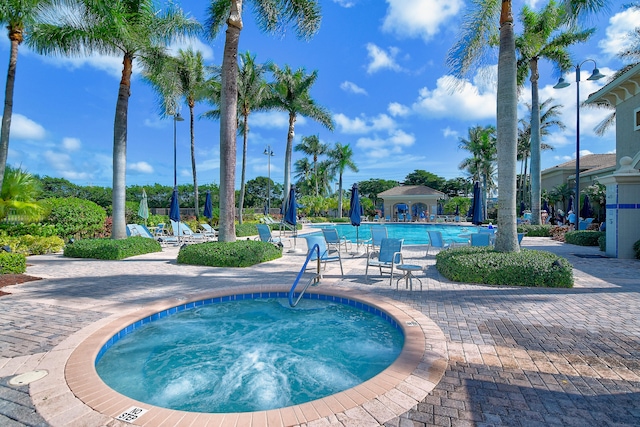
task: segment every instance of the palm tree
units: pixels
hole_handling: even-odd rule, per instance
[[[0,194],[0,219],[5,219],[12,211],[23,218],[36,221],[42,218],[45,209],[36,201],[42,192],[40,180],[21,168],[13,168],[10,166],[6,166],[2,187]]]
[[[304,195],[310,193],[313,186],[312,180],[313,174],[313,168],[311,164],[307,158],[303,158],[296,161],[294,165],[295,167],[295,171],[296,187],[299,193]]]
[[[538,63],[542,58],[551,61],[562,72],[572,67],[572,62],[568,47],[574,44],[585,41],[594,33],[595,29],[581,30],[574,25],[566,27],[565,8],[558,5],[554,0],[550,1],[540,12],[536,12],[526,5],[522,9],[520,19],[523,24],[523,33],[516,38],[516,48],[518,52],[518,85],[523,86],[527,75],[530,75],[532,101],[531,106],[530,136],[531,168],[531,200],[532,224],[540,225],[541,195],[541,167],[540,163],[541,141],[541,124],[538,89]]]
[[[194,34],[201,28],[198,22],[184,15],[180,9],[171,4],[160,11],[156,10],[153,0],[128,1],[124,0],[57,0],[58,10],[50,9],[45,15],[45,21],[36,25],[34,31],[29,38],[28,44],[41,54],[80,56],[95,53],[107,55],[123,55],[123,67],[115,109],[113,155],[113,184],[112,207],[113,212],[112,239],[126,239],[125,201],[126,197],[126,159],[128,107],[134,59],[148,66],[163,58],[166,45],[177,37],[187,34]]]
[[[315,180],[315,196],[319,196],[318,175],[318,157],[322,155],[326,154],[329,148],[327,144],[324,144],[320,142],[319,136],[315,135],[310,136],[302,138],[302,142],[296,145],[294,148],[295,151],[301,151],[308,155],[313,157],[313,168]]]
[[[0,24],[7,27],[10,44],[10,55],[6,81],[4,106],[0,134],[0,189],[2,186],[7,159],[13,104],[14,91],[19,45],[23,42],[26,32],[30,31],[42,7],[48,6],[49,1],[37,0],[3,0],[0,4]]]
[[[511,0],[480,0],[473,3],[462,25],[460,37],[447,54],[447,63],[450,67],[453,75],[461,79],[469,75],[487,52],[498,40],[497,118],[498,185],[499,189],[498,204],[498,225],[501,230],[496,239],[495,246],[496,250],[502,252],[516,252],[520,251],[517,239],[516,216],[517,116],[517,72],[516,53]],[[588,13],[594,12],[606,6],[604,0],[564,0],[562,4],[567,10],[567,18],[578,18]]]
[[[309,94],[310,89],[317,79],[317,70],[307,75],[303,67],[293,72],[288,65],[281,69],[274,64],[271,68],[275,81],[272,85],[272,97],[268,104],[271,108],[289,113],[289,122],[285,155],[284,180],[284,188],[285,194],[284,203],[286,204],[291,184],[291,164],[295,122],[298,114],[312,119],[333,131],[333,123],[330,113],[322,107],[316,104]]]
[[[343,182],[343,174],[346,169],[349,169],[354,172],[358,172],[358,168],[353,161],[353,152],[349,145],[350,144],[343,145],[339,142],[337,142],[332,150],[330,150],[328,154],[329,158],[332,163],[332,168],[333,172],[338,174],[339,178],[338,182],[339,186],[338,193],[339,193],[338,204],[338,214],[341,219],[342,215]]]
[[[199,201],[195,151],[195,142],[194,109],[196,103],[204,99],[207,82],[205,76],[205,68],[201,51],[195,52],[190,48],[186,50],[179,49],[177,57],[168,56],[163,60],[158,62],[154,68],[146,70],[145,75],[147,79],[161,96],[161,101],[163,105],[162,111],[164,116],[174,116],[178,111],[177,100],[183,97],[189,109],[190,119],[191,158],[194,189],[194,206],[197,218],[199,214]]]
[[[494,171],[494,166],[496,158],[496,148],[495,127],[489,125],[484,127],[480,126],[471,127],[468,131],[468,139],[459,138],[459,148],[464,149],[470,152],[473,156],[463,160],[459,166],[460,170],[465,168],[474,181],[482,182],[483,193],[483,205],[486,219],[486,199],[488,190],[494,186],[494,182],[492,178]]]
[[[243,26],[242,18],[243,0],[210,0],[206,25],[210,38],[214,39],[226,23],[226,31],[221,73],[220,118],[220,208],[219,241],[231,242],[236,240],[234,217],[236,144],[238,89],[237,57],[240,34]],[[271,32],[281,29],[287,24],[293,22],[298,36],[307,38],[316,33],[319,28],[321,18],[318,0],[252,0],[253,9],[257,14],[258,22],[262,29]]]

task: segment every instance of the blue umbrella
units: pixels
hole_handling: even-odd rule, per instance
[[[548,214],[550,210],[549,208],[548,201],[546,200],[545,199],[543,205],[542,210],[546,211]]]
[[[455,216],[459,216],[460,215],[459,210],[459,205],[456,205]]]
[[[476,225],[481,225],[483,221],[483,214],[481,192],[479,182],[475,182],[474,185],[473,197],[472,210],[472,223]]]
[[[293,225],[294,249],[295,251],[297,232],[297,206],[295,190],[295,186],[291,186],[289,196],[287,203],[285,207],[284,218],[283,216],[284,221],[292,225]]]
[[[443,215],[443,207],[438,201],[437,210],[437,215]]]
[[[585,195],[584,198],[583,205],[580,211],[580,216],[585,219],[588,218],[592,217],[593,213],[588,195]]]
[[[171,198],[170,208],[169,215],[170,219],[178,224],[177,237],[178,235],[178,245],[180,242],[180,232],[179,228],[180,220],[180,213],[178,193],[177,187],[174,187]]]
[[[358,232],[359,234],[359,227],[361,223],[361,219],[362,207],[360,203],[358,186],[355,182],[352,187],[350,204],[349,215],[351,225],[356,227],[356,243],[359,239]]]
[[[572,211],[573,209],[573,203],[574,199],[572,194],[569,199],[567,212]]]
[[[522,216],[523,216],[525,209],[526,209],[524,201],[521,201],[520,204],[520,210],[519,215]]]
[[[204,209],[204,211],[203,215],[211,220],[213,216],[212,207],[212,202],[210,190],[208,190],[206,194]]]

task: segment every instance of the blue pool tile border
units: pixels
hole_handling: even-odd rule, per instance
[[[187,303],[172,307],[153,314],[137,321],[132,324],[125,327],[115,334],[102,346],[97,355],[93,365],[97,365],[104,354],[110,348],[118,341],[142,326],[152,322],[186,310],[207,305],[226,302],[256,299],[260,299],[281,298],[288,299],[290,292],[256,292],[218,297],[200,300]],[[317,300],[328,301],[350,306],[375,315],[390,323],[394,328],[403,333],[401,325],[391,316],[387,313],[375,307],[362,302],[344,297],[325,294],[311,293],[304,293],[301,299]],[[295,292],[294,297],[297,298],[300,294]]]

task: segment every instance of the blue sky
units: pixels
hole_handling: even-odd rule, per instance
[[[359,173],[347,172],[343,182],[347,188],[354,182],[375,178],[402,180],[409,173],[419,168],[449,179],[465,175],[457,166],[469,154],[457,146],[471,126],[495,124],[495,81],[488,77],[496,70],[495,62],[464,83],[460,92],[451,92],[445,56],[455,39],[468,0],[322,0],[323,21],[319,33],[309,41],[299,40],[290,28],[284,35],[263,34],[256,29],[250,5],[243,14],[245,26],[240,37],[240,52],[251,51],[259,62],[271,61],[279,65],[318,71],[318,80],[310,91],[315,101],[331,112],[336,125],[333,133],[303,116],[297,119],[294,145],[304,136],[318,135],[323,143],[351,144]],[[113,123],[122,59],[98,56],[87,58],[56,58],[37,55],[22,44],[19,51],[8,162],[36,174],[64,178],[81,185],[112,186]],[[127,162],[127,185],[173,184],[173,120],[160,118],[155,92],[141,79],[137,68],[132,83],[129,111]],[[597,33],[587,44],[572,48],[575,62],[594,59],[602,73],[610,76],[623,65],[615,56],[624,44],[625,35],[640,21],[640,14],[622,10],[626,1],[611,1],[608,11],[592,19],[588,25],[597,27]],[[267,175],[267,158],[262,154],[268,144],[275,154],[271,161],[271,179],[282,184],[288,119],[283,113],[255,113],[251,115],[246,179]],[[565,76],[573,85],[560,91],[552,88],[559,76],[547,63],[540,64],[540,100],[551,97],[564,106],[562,118],[568,129],[553,133],[544,140],[556,149],[542,154],[543,169],[575,158],[576,97],[575,71]],[[219,122],[196,119],[196,159],[199,184],[219,183]],[[597,138],[592,130],[608,113],[584,107],[581,112],[581,154],[615,152],[615,132]],[[192,183],[189,128],[187,121],[177,124],[177,183]],[[207,64],[220,65],[225,32],[211,43],[195,39],[191,44],[203,53]],[[587,62],[582,68],[581,101],[607,81],[586,82],[594,64]],[[203,22],[206,2],[191,0],[176,1],[186,11]],[[0,39],[0,67],[4,84],[9,55],[9,43],[4,30]],[[513,0],[514,11],[519,11],[524,3],[537,9],[547,2]],[[522,92],[519,113],[524,114],[524,103],[531,99],[528,85]],[[242,139],[238,139],[237,184],[239,189]],[[207,105],[198,105],[196,115],[212,108]],[[302,154],[294,152],[294,163]],[[182,115],[189,114],[184,105]]]

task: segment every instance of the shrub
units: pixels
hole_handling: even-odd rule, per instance
[[[26,235],[46,237],[56,236],[56,227],[51,224],[32,223],[26,224],[23,223],[15,224],[4,223],[0,225],[0,229],[8,235],[11,236],[19,236]]]
[[[237,224],[235,225],[236,237],[240,237],[253,236],[258,235],[258,231],[255,223],[244,223],[242,224]]]
[[[436,256],[436,267],[441,274],[450,280],[459,282],[501,285],[543,287],[559,287],[568,288],[573,286],[573,272],[572,267],[567,260],[549,252],[523,249],[519,252],[504,253],[483,247],[464,247],[450,249],[439,252]]]
[[[46,219],[45,223],[54,225],[56,229],[56,234],[66,240],[72,237],[79,238],[93,237],[102,232],[105,225],[106,213],[102,207],[93,202],[72,197],[67,198],[56,198],[46,199],[44,202],[50,210],[50,213]]]
[[[209,242],[191,245],[182,248],[179,253],[176,261],[181,264],[199,265],[217,267],[248,267],[263,262],[274,260],[282,256],[282,248],[270,243],[250,240],[239,240],[235,242]]]
[[[107,238],[79,240],[65,246],[64,251],[64,256],[76,258],[92,258],[110,260],[117,260],[146,253],[159,252],[162,250],[160,244],[155,240],[143,237],[137,236],[125,239],[117,240]]]
[[[16,253],[0,252],[0,274],[23,274],[26,270],[26,258],[24,254]]]
[[[325,217],[307,217],[308,220],[312,223],[322,223],[329,222],[329,218]]]
[[[60,252],[64,246],[64,242],[60,237],[56,236],[45,237],[26,235],[14,237],[10,236],[0,236],[0,246],[8,245],[11,248],[12,252],[19,253],[26,255],[37,255]]]
[[[640,240],[634,243],[633,248],[635,252],[635,257],[638,259],[640,259]]]
[[[593,231],[582,230],[580,231],[572,231],[565,233],[565,239],[566,243],[583,246],[597,246],[599,245],[598,241],[599,237],[605,235],[605,232]]]
[[[335,223],[345,223],[350,222],[350,219],[347,217],[343,217],[341,218],[332,218],[331,217],[330,222]]]
[[[526,233],[527,237],[551,237],[551,231],[553,227],[552,225],[538,225],[522,224],[517,226],[518,233]]]
[[[598,243],[600,252],[601,251],[606,251],[606,233],[602,233],[604,234],[598,238]],[[634,247],[635,249],[635,246]]]

